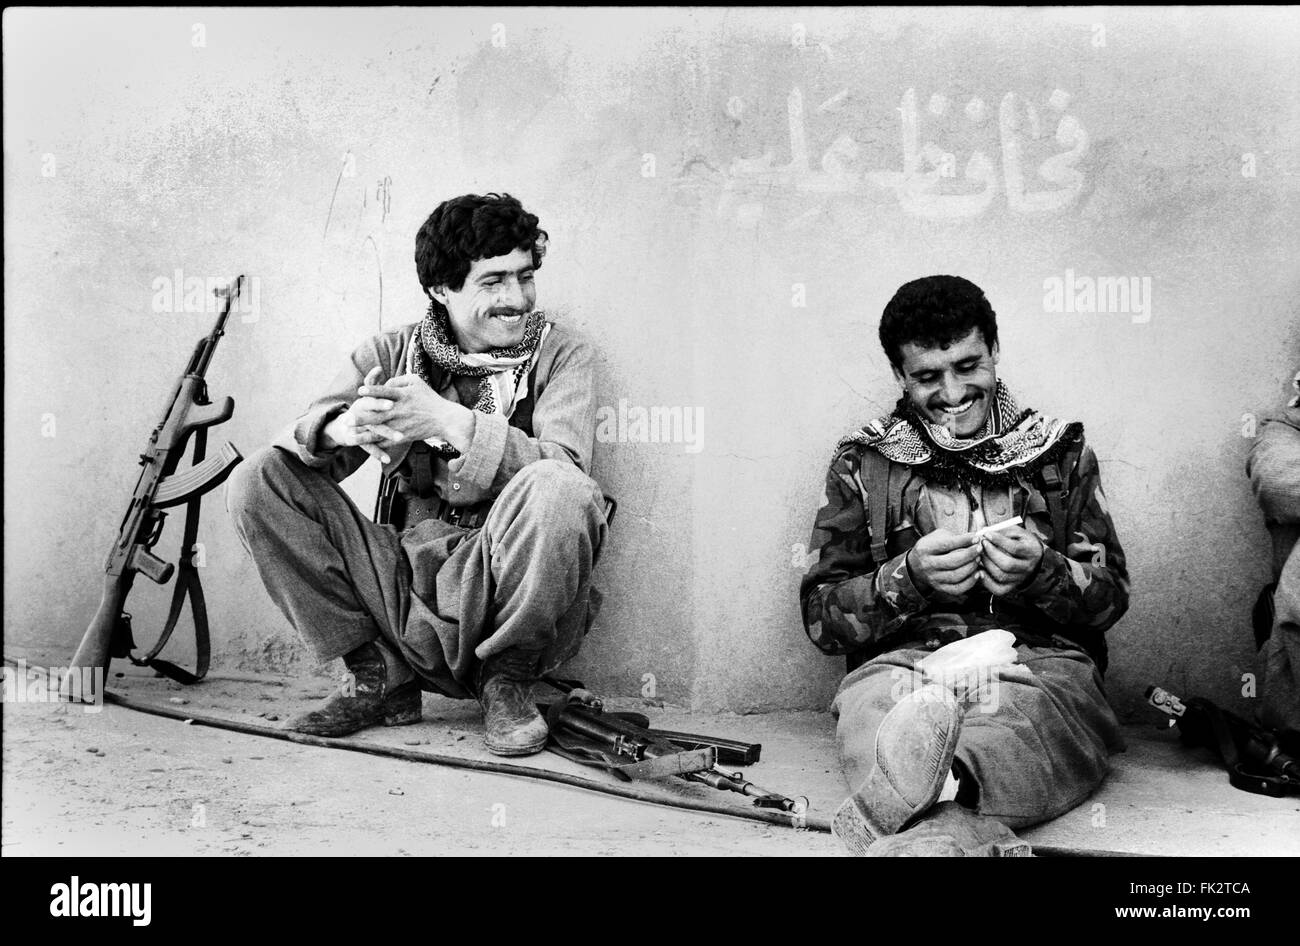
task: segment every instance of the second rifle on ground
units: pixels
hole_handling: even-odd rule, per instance
[[[801,817],[808,809],[807,797],[792,798],[761,788],[727,765],[748,765],[759,761],[761,745],[692,734],[651,729],[647,719],[639,714],[607,712],[598,698],[572,682],[545,677],[543,681],[565,693],[565,699],[549,705],[541,705],[552,734],[551,751],[584,764],[598,766],[623,779],[653,779],[673,777],[748,796],[757,807],[779,810]]]

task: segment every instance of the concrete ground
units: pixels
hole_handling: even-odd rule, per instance
[[[833,720],[825,713],[700,716],[639,700],[619,700],[613,708],[643,711],[660,728],[703,732],[763,743],[763,761],[745,770],[749,778],[777,792],[807,796],[812,804],[803,828],[749,822],[736,817],[670,809],[553,784],[235,733],[108,705],[95,714],[80,706],[37,703],[4,704],[3,855],[248,855],[361,854],[840,855],[839,844],[820,830],[845,794],[834,760]],[[1172,733],[1151,726],[1128,728],[1129,750],[1113,758],[1113,772],[1094,798],[1060,819],[1020,833],[1042,853],[1101,852],[1158,855],[1300,855],[1300,798],[1272,799],[1235,790],[1205,752],[1184,750]],[[322,680],[217,673],[197,687],[187,688],[118,664],[113,691],[180,715],[211,716],[270,728],[330,690]],[[488,761],[476,705],[425,695],[425,720],[416,726],[368,730],[354,738],[360,743]],[[749,803],[737,795],[673,781],[646,784],[663,797],[705,799],[744,812]],[[545,753],[513,762],[612,783],[611,777]]]

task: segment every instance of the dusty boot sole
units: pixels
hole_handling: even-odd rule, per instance
[[[915,825],[904,832],[877,841],[866,854],[872,857],[1025,857],[1033,856],[1029,843],[1017,837],[1005,824],[990,816],[982,816],[953,802],[944,802],[938,804]]]
[[[928,684],[919,691],[921,705],[941,709],[941,716],[931,720],[930,747],[938,747],[938,754],[929,759],[932,769],[927,775],[928,785],[924,795],[911,804],[912,812],[899,823],[896,819],[890,822],[891,834],[903,830],[920,818],[936,803],[954,763],[955,753],[963,722],[963,714],[960,704],[945,687]],[[902,789],[897,783],[892,759],[883,757],[877,744],[876,759],[890,786],[901,793]],[[868,809],[878,820],[882,818],[898,819],[899,813],[882,803],[879,812]],[[889,720],[888,714],[881,727],[882,731]],[[891,714],[901,709],[897,706]]]
[[[832,821],[832,833],[853,856],[866,856],[868,849],[879,837],[869,824],[858,808],[856,801],[851,796],[837,810]]]
[[[1029,843],[1017,838],[995,841],[972,848],[964,848],[960,839],[949,835],[936,835],[898,843],[906,834],[882,839],[871,847],[865,856],[872,857],[1034,857]]]
[[[840,806],[832,822],[832,832],[853,855],[862,856],[875,841],[901,831],[920,817],[938,800],[947,774],[951,770],[962,723],[962,710],[952,694],[942,687],[930,684],[917,694],[897,704],[882,720],[874,755],[875,765],[866,782]],[[913,756],[903,755],[907,762],[900,764],[897,757],[882,751],[881,741],[893,741],[900,726],[924,747],[920,760],[926,767],[919,777],[907,770]]]
[[[522,756],[536,754],[544,749],[549,735],[549,731],[543,731],[538,739],[524,745],[495,743],[485,735],[484,744],[488,751],[498,756]]]
[[[1032,846],[1027,842],[1019,838],[1015,840],[998,842],[993,845],[990,856],[997,857],[1033,857]]]
[[[535,747],[508,747],[494,746],[485,742],[485,745],[489,752],[497,756],[510,757],[517,757],[537,754],[543,750],[545,746],[545,739]]]

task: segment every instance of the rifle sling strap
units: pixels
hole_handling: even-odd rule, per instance
[[[893,463],[875,450],[869,449],[862,452],[868,505],[868,529],[871,540],[870,551],[873,566],[879,568],[887,561],[887,544],[891,525],[888,520],[891,481],[894,475]]]
[[[205,599],[194,558],[201,508],[201,496],[197,495],[187,503],[186,518],[183,534],[179,568],[167,619],[159,639],[143,658],[131,657],[132,663],[138,666],[147,666],[167,677],[185,685],[197,683],[207,674],[210,661],[210,638]],[[161,660],[157,656],[165,646],[175,629],[187,596],[191,599],[196,642],[196,670],[192,673],[169,661]],[[198,464],[205,458],[207,433],[205,428],[199,428],[195,433],[194,464]]]
[[[1066,532],[1067,519],[1068,473],[1063,477],[1056,463],[1048,463],[1041,469],[1040,474],[1044,485],[1043,496],[1047,506],[1051,523],[1053,542],[1060,547],[1057,549],[1063,553],[1068,543]]]

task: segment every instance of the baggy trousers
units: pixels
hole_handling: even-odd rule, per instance
[[[1010,667],[973,672],[945,682],[963,704],[964,716],[954,758],[977,786],[976,811],[1016,829],[1061,816],[1085,800],[1105,780],[1110,752],[1124,747],[1117,720],[1102,691],[1101,678],[1090,658],[1083,651],[1017,645],[1018,662]],[[858,667],[843,680],[831,709],[837,717],[837,744],[843,773],[851,793],[861,790],[874,766],[876,734],[885,715],[901,700],[917,694],[926,680],[916,666],[933,651],[906,647],[879,656]]]
[[[593,570],[607,530],[600,487],[574,466],[552,459],[525,465],[500,492],[481,529],[466,529],[432,518],[403,531],[371,521],[327,474],[309,467],[288,451],[274,446],[263,449],[235,468],[226,487],[226,507],[267,591],[318,660],[327,662],[379,637],[394,645],[417,673],[423,688],[461,699],[474,696],[478,665],[493,655],[515,646],[541,653],[541,670],[546,673],[575,654],[590,624]]]

